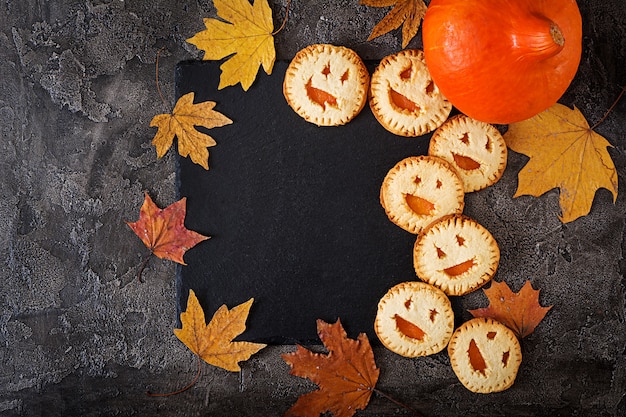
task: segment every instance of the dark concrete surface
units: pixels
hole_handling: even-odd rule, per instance
[[[183,386],[195,376],[195,357],[172,335],[176,320],[176,265],[153,258],[144,272],[146,284],[133,279],[146,250],[123,221],[136,221],[145,190],[161,208],[176,201],[174,153],[159,161],[150,142],[155,130],[148,125],[153,115],[171,110],[161,103],[155,85],[155,59],[160,48],[160,86],[168,100],[173,101],[173,73],[176,62],[202,57],[185,39],[203,29],[202,18],[213,16],[212,1],[66,0],[0,0],[0,234],[0,416],[279,416],[303,393],[314,388],[309,382],[290,375],[279,354],[293,350],[292,346],[267,348],[247,363],[239,374],[205,366],[199,382],[186,393],[166,398],[147,398],[145,391],[165,392]],[[525,157],[511,152],[505,177],[495,186],[466,198],[466,213],[480,220],[501,244],[502,258],[496,280],[505,280],[516,292],[527,278],[541,291],[541,303],[555,306],[533,335],[523,341],[523,361],[515,386],[502,393],[487,395],[470,394],[457,380],[444,353],[421,359],[405,359],[379,348],[374,352],[382,374],[377,387],[428,416],[626,416],[626,345],[623,253],[626,206],[623,191],[614,204],[606,189],[597,193],[590,215],[567,225],[558,222],[558,193],[512,199]],[[592,124],[601,118],[626,83],[626,8],[623,0],[579,1],[584,23],[584,48],[580,71],[561,103],[577,106]],[[364,58],[376,59],[400,49],[401,41],[398,31],[367,43],[367,35],[387,10],[359,7],[356,0],[293,1],[287,28],[276,37],[277,57],[287,59],[309,43],[326,42],[354,47]],[[624,99],[596,130],[610,141],[622,188],[626,171],[626,103]],[[362,416],[411,415],[376,394]],[[466,309],[486,305],[482,291],[453,301],[459,321],[469,319]],[[286,0],[271,1],[276,23],[282,20]],[[419,35],[409,46],[420,47]]]

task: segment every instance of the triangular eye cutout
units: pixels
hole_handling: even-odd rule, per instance
[[[330,65],[329,63],[323,68],[322,73],[324,76],[328,77],[331,71],[330,70]]]
[[[432,96],[435,91],[435,85],[433,81],[430,81],[428,85],[426,87],[426,93],[428,96]]]
[[[347,81],[350,75],[349,70],[346,70],[342,75],[340,79],[342,83],[342,84],[346,81]]]
[[[460,142],[466,145],[469,145],[469,137],[468,133],[464,133],[459,139]]]
[[[456,235],[456,240],[458,245],[460,246],[464,246],[465,242],[465,240],[462,236],[458,235]]]
[[[502,360],[503,367],[507,367],[510,354],[510,352],[508,351],[503,353]]]
[[[435,246],[438,258],[441,259],[446,257],[447,256],[445,252],[440,248],[436,246]]]
[[[429,311],[429,317],[430,321],[434,323],[436,316],[440,313],[437,311],[438,310],[434,308]]]
[[[412,72],[412,66],[409,66],[403,70],[399,75],[401,80],[407,80],[411,78]]]

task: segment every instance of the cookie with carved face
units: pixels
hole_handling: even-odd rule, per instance
[[[520,343],[513,332],[504,325],[490,318],[474,318],[461,325],[453,334],[448,345],[448,351],[452,368],[457,377],[466,388],[475,393],[489,393],[502,391],[509,388],[515,381],[522,358]]]
[[[471,118],[465,115],[458,115],[450,118],[434,132],[429,144],[429,155],[437,156],[446,160],[456,169],[464,184],[465,193],[483,189],[497,182],[505,171],[507,160],[507,146],[501,134],[494,126]]]
[[[432,80],[421,50],[408,49],[383,58],[375,70],[371,77],[369,105],[375,117],[384,128],[397,135],[411,137],[423,135],[436,129],[446,120],[451,110],[452,106]]]
[[[288,104],[299,115],[309,122],[322,126],[334,126],[346,124],[360,112],[366,103],[370,77],[367,69],[360,57],[352,50],[345,47],[326,44],[314,44],[303,49],[297,53],[287,68],[283,84],[283,92]]]
[[[498,244],[490,232],[476,221],[464,215],[451,215],[442,218],[427,227],[417,239],[414,246],[413,255],[415,272],[419,278],[439,288],[447,294],[457,296],[466,294],[479,288],[491,280],[495,273],[499,264],[500,254]]]
[[[443,159],[431,156],[414,156],[403,159],[399,162],[388,172],[383,181],[380,193],[380,202],[391,222],[411,233],[418,234],[425,227],[434,221],[446,215],[462,212],[464,205],[464,197],[463,184],[453,168]]]
[[[454,329],[454,316],[450,301],[442,291],[432,286],[422,282],[404,282],[391,288],[379,302],[375,323],[375,331],[384,346],[395,353],[407,357],[425,356],[439,352],[446,347]]]

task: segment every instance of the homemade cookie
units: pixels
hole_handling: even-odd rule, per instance
[[[494,126],[471,118],[465,115],[458,115],[450,118],[435,131],[430,141],[428,154],[444,158],[456,169],[464,184],[464,189],[466,193],[483,189],[497,182],[501,177],[506,167],[507,159],[507,146],[501,134]]]
[[[345,47],[326,44],[315,44],[307,47],[298,52],[287,68],[283,85],[283,92],[288,104],[299,115],[309,122],[322,126],[334,126],[346,124],[355,117],[363,108],[367,100],[367,93],[370,79],[368,71],[360,57],[352,50]]]
[[[440,158],[431,156],[414,156],[406,158],[399,162],[388,172],[383,181],[380,193],[380,202],[390,220],[395,224],[411,233],[417,234],[425,227],[437,219],[447,215],[462,212],[464,205],[464,194],[462,182],[456,173],[447,162]]]
[[[454,329],[454,317],[450,301],[442,291],[430,285],[420,282],[405,282],[392,287],[379,302],[375,323],[375,331],[384,346],[395,353],[407,357],[425,356],[439,352],[446,347]]]
[[[417,239],[413,251],[414,268],[417,275],[420,279],[439,288],[447,294],[456,296],[466,294],[479,288],[492,279],[498,267],[500,256],[499,248],[496,241],[487,229],[475,221],[463,215],[450,215],[438,220],[427,227]]]
[[[369,103],[374,116],[385,129],[397,135],[410,137],[423,135],[434,130],[446,120],[451,110],[452,106],[434,83],[427,68],[422,50],[408,49],[383,58],[372,75],[371,79]]]
[[[475,393],[487,393],[503,391],[508,388],[514,383],[522,358],[520,344],[514,333],[504,325],[490,318],[474,318],[461,325],[453,334],[448,346],[448,351],[452,368],[457,377],[466,388]]]

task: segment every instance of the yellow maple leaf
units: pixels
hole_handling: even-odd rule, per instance
[[[186,311],[181,314],[182,329],[174,329],[175,335],[194,353],[209,364],[234,372],[240,371],[239,362],[248,360],[254,354],[267,346],[263,344],[242,341],[235,342],[231,341],[245,330],[245,322],[254,299],[252,299],[229,310],[224,304],[215,313],[209,324],[206,324],[204,312],[193,290],[190,290]]]
[[[190,92],[179,98],[171,114],[160,114],[155,116],[150,123],[151,127],[158,127],[158,131],[152,141],[156,148],[158,158],[163,157],[172,145],[174,137],[178,137],[178,153],[184,157],[190,156],[192,161],[208,170],[208,161],[209,153],[207,148],[216,145],[215,140],[210,136],[197,130],[194,126],[201,126],[209,129],[233,123],[230,119],[213,109],[217,103],[210,101],[194,104],[194,93]]]
[[[273,31],[272,11],[266,0],[255,0],[252,6],[248,0],[213,0],[217,11],[217,15],[226,21],[209,18],[204,19],[206,29],[186,40],[205,52],[203,60],[218,60],[233,55],[220,66],[222,72],[218,89],[240,83],[246,92],[255,79],[257,74],[259,65],[262,65],[266,73],[270,75],[272,71],[275,58]]]
[[[361,0],[359,4],[375,7],[386,7],[395,6],[388,13],[373,29],[368,39],[368,41],[398,28],[403,24],[402,33],[402,48],[406,48],[408,44],[418,32],[420,24],[426,12],[427,7],[423,0]]]
[[[557,103],[545,111],[528,120],[511,124],[504,138],[510,150],[527,155],[530,159],[518,175],[519,185],[514,197],[525,195],[539,196],[554,188],[560,188],[560,205],[562,212],[560,219],[565,224],[589,213],[596,191],[600,188],[605,188],[612,192],[614,203],[617,197],[618,179],[614,164],[607,150],[612,145],[603,137],[592,130],[584,117],[576,107],[572,109]]]

